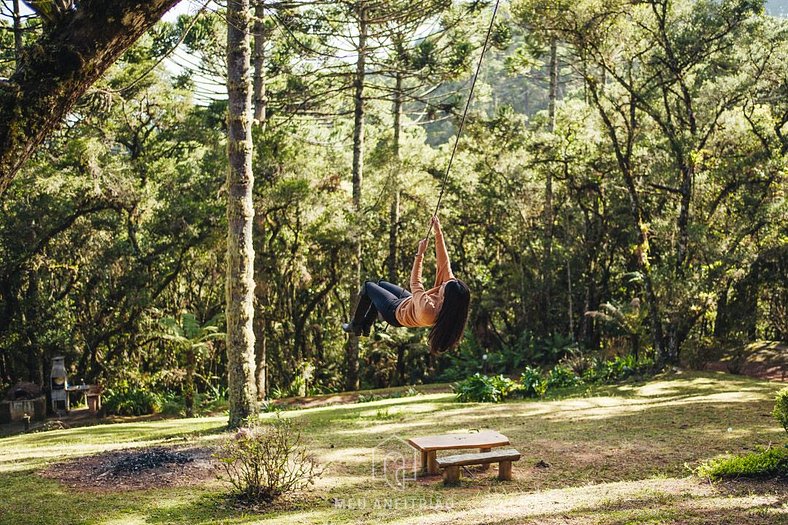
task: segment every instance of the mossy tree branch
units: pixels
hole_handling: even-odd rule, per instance
[[[14,176],[39,145],[63,120],[79,99],[126,50],[179,0],[82,0],[76,8],[63,13],[46,27],[38,41],[25,49],[15,72],[9,80],[0,82],[0,194],[4,193]]]

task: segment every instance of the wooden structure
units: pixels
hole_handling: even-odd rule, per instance
[[[481,453],[450,456],[437,459],[437,465],[444,470],[443,479],[445,485],[451,485],[458,484],[460,480],[460,467],[471,465],[488,465],[492,463],[499,463],[498,479],[504,481],[508,481],[512,479],[512,462],[520,460],[521,455],[516,449],[505,449]]]
[[[480,453],[488,453],[495,447],[510,445],[509,438],[495,431],[479,431],[481,432],[446,434],[408,439],[407,442],[421,452],[421,472],[431,475],[439,473],[439,466],[437,460],[437,450],[478,449]]]

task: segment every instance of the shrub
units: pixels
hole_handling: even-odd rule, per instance
[[[569,351],[565,357],[561,359],[560,363],[567,366],[573,370],[576,376],[582,377],[597,363],[596,358],[583,352],[583,351],[578,348]]]
[[[161,411],[162,407],[162,396],[148,390],[132,386],[125,385],[108,390],[103,401],[103,405],[108,414],[127,416],[150,414]]]
[[[502,375],[494,376],[491,377],[477,373],[472,376],[452,386],[458,401],[465,402],[500,402],[522,388],[518,383]]]
[[[633,375],[642,375],[648,373],[653,366],[654,362],[649,358],[642,358],[637,361],[633,355],[618,356],[611,360],[603,361],[598,361],[583,375],[583,379],[589,382],[611,383],[623,380]]]
[[[540,369],[532,367],[525,367],[524,371],[522,372],[520,380],[522,387],[522,392],[525,397],[539,397],[543,396],[547,388],[547,383],[544,378]]]
[[[263,422],[256,418],[250,418],[244,426],[225,438],[214,455],[218,460],[234,489],[234,495],[243,501],[261,503],[269,503],[281,496],[302,490],[313,484],[315,480],[320,474],[317,463],[312,456],[308,455],[299,432],[288,419],[278,417],[269,422]]]
[[[749,453],[742,455],[730,455],[709,460],[696,469],[696,475],[714,480],[726,478],[749,477],[762,477],[776,475],[788,475],[788,447],[778,447]]]
[[[773,413],[774,416],[788,433],[788,386],[779,391],[776,397],[776,401]]]
[[[570,367],[559,364],[549,371],[546,381],[547,385],[547,388],[561,388],[573,386],[582,381],[574,372]]]

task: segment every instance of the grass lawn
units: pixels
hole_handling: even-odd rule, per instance
[[[283,417],[294,418],[326,470],[313,491],[266,512],[236,509],[221,497],[223,486],[218,480],[190,487],[137,490],[79,490],[38,475],[47,465],[70,458],[130,447],[175,444],[210,445],[220,438],[225,417],[122,423],[0,438],[0,524],[112,524],[305,523],[476,524],[488,523],[589,524],[788,524],[788,483],[784,480],[741,481],[713,484],[692,476],[688,467],[725,452],[741,452],[772,443],[785,443],[787,436],[770,414],[775,394],[783,384],[718,373],[680,373],[641,383],[578,390],[573,397],[491,404],[455,403],[451,394],[437,393],[360,403],[284,411]],[[524,456],[514,467],[514,482],[496,482],[494,467],[485,473],[464,474],[461,487],[444,488],[438,478],[405,482],[403,488],[390,488],[384,480],[373,478],[372,470],[383,452],[400,450],[397,438],[482,428],[502,431]],[[548,467],[535,466],[542,460]]]

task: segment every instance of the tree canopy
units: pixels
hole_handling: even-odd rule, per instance
[[[483,2],[268,2],[250,5],[253,173],[251,240],[254,255],[253,348],[259,397],[461,379],[480,371],[512,373],[579,355],[649,357],[661,365],[696,363],[756,339],[788,340],[786,157],[788,146],[788,23],[765,13],[762,2],[753,0],[504,1],[440,211],[454,270],[472,289],[472,311],[461,347],[440,357],[427,352],[426,330],[379,329],[352,348],[339,325],[350,317],[353,296],[364,279],[407,278],[418,238],[424,235],[435,202],[491,9]],[[227,238],[227,171],[226,10],[217,4],[169,23],[154,23],[175,1],[80,2],[65,12],[27,20],[23,55],[16,57],[12,31],[2,33],[4,81],[0,86],[0,209],[0,384],[29,378],[44,383],[51,356],[66,355],[72,375],[111,386],[131,381],[174,395],[225,396],[229,364],[224,341],[212,338],[196,358],[160,336],[163,324],[189,316],[191,325],[224,331]],[[429,256],[424,277],[432,278]]]

